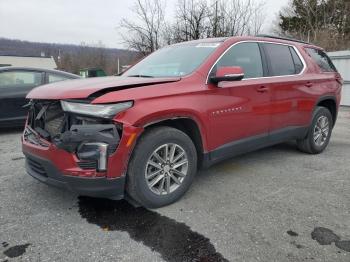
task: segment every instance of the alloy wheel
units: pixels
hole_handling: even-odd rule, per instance
[[[156,150],[154,150],[147,162],[145,170],[145,176],[147,184],[150,190],[154,193],[158,195],[165,195],[169,194],[173,192],[180,187],[186,176],[188,172],[188,159],[187,155],[185,151],[180,145],[172,143],[168,143],[158,147]]]
[[[313,138],[316,145],[319,146],[323,146],[327,139],[329,132],[329,121],[327,117],[322,115],[317,119],[316,124],[314,128]]]

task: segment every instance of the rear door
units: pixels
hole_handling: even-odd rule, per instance
[[[290,45],[274,43],[266,43],[264,42],[259,44],[261,45],[267,58],[268,72],[268,78],[271,95],[271,106],[270,111],[271,115],[270,132],[272,134],[278,134],[282,135],[281,139],[283,140],[284,136],[288,136],[301,127],[307,125],[310,113],[310,110],[307,110],[308,102],[307,86],[308,84],[306,80],[301,76],[305,68],[305,63],[296,48]]]
[[[0,122],[4,122],[8,123],[19,124],[24,123],[27,113],[27,109],[22,107],[27,103],[25,98],[28,92],[35,87],[43,84],[44,77],[44,73],[37,71],[17,70],[9,71],[0,71]]]

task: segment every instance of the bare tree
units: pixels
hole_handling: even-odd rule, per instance
[[[262,29],[264,17],[264,2],[257,2],[257,0],[212,0],[212,2],[207,2],[210,0],[178,0],[175,10],[174,20],[164,21],[164,6],[161,0],[136,0],[133,10],[136,22],[126,19],[122,19],[121,26],[126,32],[123,37],[128,47],[139,51],[144,55],[154,51],[164,45],[185,41],[194,40],[209,37],[223,37],[248,34],[258,34]]]
[[[263,25],[264,19],[264,2],[259,3],[253,0],[233,0],[229,1],[219,0],[214,0],[212,9],[210,7],[210,26],[211,30],[209,36],[217,37],[220,36],[232,36],[237,35],[252,34],[254,35],[260,33]]]
[[[145,55],[152,52],[161,47],[162,43],[161,35],[164,24],[164,5],[162,0],[136,0],[135,4],[132,10],[135,15],[132,20],[125,18],[121,20],[120,25],[126,32],[122,36],[124,40],[128,47],[136,50],[140,52]]]
[[[175,24],[173,28],[174,32],[173,31],[175,43],[176,42],[186,41],[198,39],[205,37],[207,19],[208,17],[208,8],[206,0],[179,0],[177,5],[176,14]]]
[[[257,35],[261,33],[265,22],[265,2],[261,2],[259,3],[255,3],[253,4],[254,6],[250,16],[250,25],[247,31],[247,34],[250,35]]]
[[[178,42],[185,41],[207,37],[219,37],[239,35],[250,34],[256,34],[260,33],[264,22],[264,9],[265,3],[252,0],[214,0],[209,3],[205,0],[179,0],[177,6],[174,25],[171,28],[172,37],[169,37],[169,29],[167,35],[167,39],[172,39],[173,42]]]

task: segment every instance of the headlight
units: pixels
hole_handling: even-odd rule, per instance
[[[113,104],[89,104],[70,102],[65,101],[61,101],[61,104],[63,111],[86,115],[97,117],[106,118],[113,118],[116,114],[125,110],[133,106],[133,102],[130,101]]]

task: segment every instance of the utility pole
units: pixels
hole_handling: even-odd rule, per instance
[[[185,25],[185,41],[186,41],[190,40],[188,38],[188,27],[187,29],[188,24],[186,12],[186,0],[184,0],[183,3],[183,13]]]
[[[59,65],[59,69],[62,70],[61,55],[61,51],[59,48],[58,51],[57,61]]]
[[[214,22],[215,20],[214,31],[214,37],[217,37],[218,35],[217,31],[218,29],[218,0],[216,0],[215,5],[215,18]]]
[[[120,60],[118,56],[117,63],[117,73],[119,76],[120,72]]]

